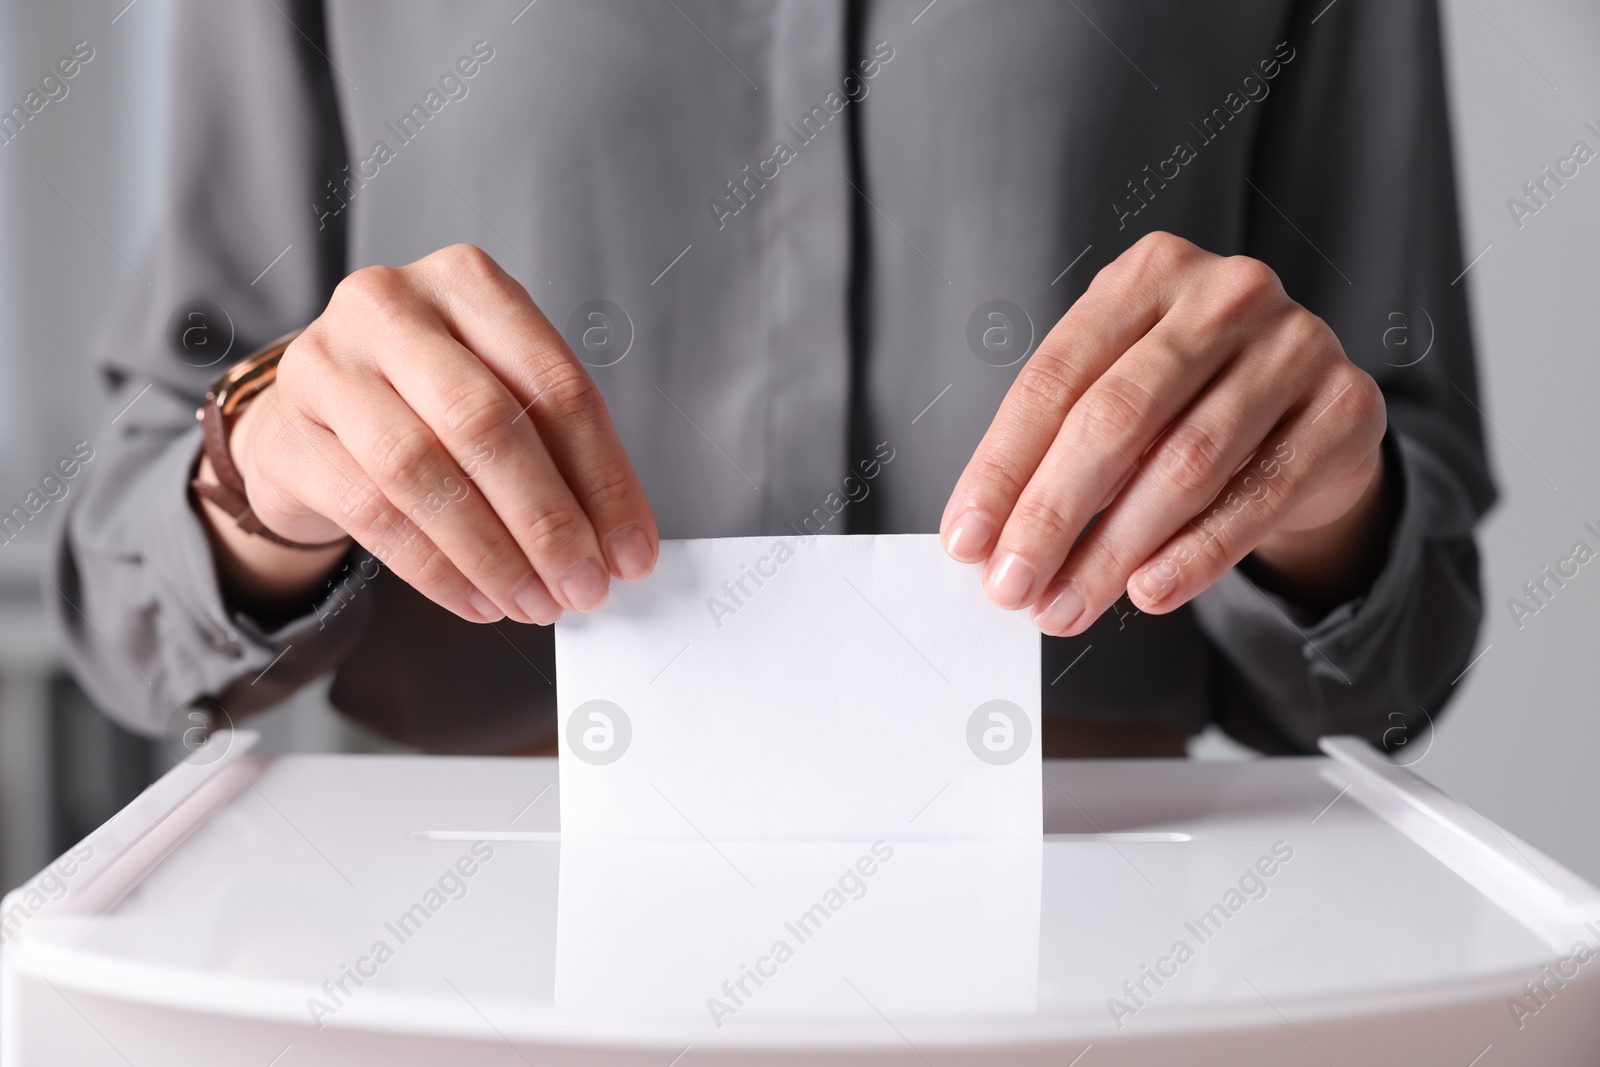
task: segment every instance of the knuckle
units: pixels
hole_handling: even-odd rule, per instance
[[[1027,483],[1029,477],[1018,465],[996,450],[986,449],[973,459],[969,469],[969,475],[977,485],[982,487],[982,492],[1006,500],[1017,500]]]
[[[1170,432],[1154,458],[1153,466],[1160,477],[1186,495],[1200,494],[1211,488],[1215,482],[1224,452],[1218,437],[1205,427],[1191,423],[1183,423]]]
[[[360,482],[346,485],[335,495],[334,502],[339,512],[347,521],[340,525],[381,534],[386,533],[393,510],[386,497],[376,485],[370,482]]]
[[[492,256],[479,247],[468,242],[458,242],[442,250],[442,257],[459,269],[484,274],[499,273],[498,265]]]
[[[1028,493],[1020,499],[1011,516],[1011,521],[1017,523],[1028,540],[1037,543],[1041,542],[1053,546],[1069,543],[1078,532],[1071,517],[1058,501],[1038,494]]]
[[[287,346],[280,359],[274,386],[281,385],[286,375],[291,376],[303,369],[317,366],[326,362],[330,354],[326,336],[326,323],[319,316]]]
[[[1342,355],[1342,351],[1330,327],[1318,316],[1302,308],[1297,308],[1287,315],[1278,328],[1284,349],[1293,356],[1299,357],[1307,352],[1330,351]]]
[[[455,283],[469,289],[499,288],[505,284],[509,278],[493,257],[477,246],[469,243],[459,243],[447,247],[437,254],[441,265]]]
[[[601,406],[600,394],[593,380],[581,366],[564,361],[549,369],[540,391],[540,405],[558,420],[570,418],[592,418]]]
[[[1035,354],[1015,380],[1014,388],[1017,399],[1028,409],[1050,411],[1064,411],[1077,391],[1066,361],[1058,355],[1047,355],[1042,351]]]
[[[386,429],[373,442],[368,452],[371,471],[379,481],[393,485],[413,483],[431,465],[437,446],[432,434],[419,424],[396,429]]]
[[[1216,267],[1220,288],[1232,303],[1253,306],[1272,299],[1281,293],[1281,283],[1276,273],[1266,263],[1248,256],[1236,255],[1221,260]]]
[[[382,307],[401,300],[406,289],[406,284],[402,270],[382,265],[375,265],[359,269],[346,276],[334,290],[334,301],[344,304],[372,307]]]
[[[1220,570],[1227,567],[1231,562],[1230,555],[1237,517],[1227,504],[1231,494],[1223,494],[1208,511],[1193,520],[1191,533],[1186,540],[1193,557],[1189,563],[1197,563],[1204,569]]]
[[[411,584],[421,589],[432,589],[441,593],[450,589],[460,590],[460,583],[456,578],[457,570],[446,554],[430,542],[420,542],[410,547],[415,557],[415,577]]]
[[[326,425],[330,398],[336,395],[325,367],[308,367],[301,363],[286,375],[280,370],[278,377],[254,406],[262,408],[256,418],[255,442],[270,441],[275,449],[299,444],[299,432],[309,425]]]
[[[1232,564],[1231,529],[1227,525],[1216,526],[1201,521],[1199,532],[1185,540],[1187,560],[1184,566],[1199,571],[1202,575],[1217,574],[1225,570]]]
[[[633,479],[630,466],[624,460],[614,459],[599,463],[587,476],[583,489],[585,502],[598,512],[613,510],[628,503],[632,499]]]
[[[280,360],[276,376],[268,391],[280,402],[270,406],[284,411],[287,418],[291,412],[315,410],[318,399],[327,397],[332,393],[340,371],[335,359],[325,320],[318,318],[286,350]]]
[[[490,382],[476,381],[462,388],[445,403],[440,415],[444,428],[453,438],[493,444],[503,440],[519,411],[513,399],[505,390]]]
[[[260,406],[253,414],[254,421],[250,438],[247,458],[257,469],[276,472],[283,469],[290,456],[297,454],[305,447],[298,428],[289,421],[299,417],[291,397],[281,393],[274,397],[276,403]],[[238,449],[238,437],[236,433],[231,448]],[[280,387],[274,383],[273,391]],[[242,457],[236,454],[235,461]]]
[[[1166,273],[1191,256],[1197,249],[1193,244],[1185,239],[1166,231],[1152,231],[1139,239],[1124,255],[1128,267],[1138,274]]]
[[[1143,559],[1133,549],[1132,542],[1124,538],[1096,537],[1091,534],[1085,537],[1073,547],[1070,565],[1082,578],[1082,583],[1092,601],[1098,595],[1104,597],[1104,601],[1114,601],[1130,575]]]
[[[512,575],[527,570],[526,557],[503,537],[495,537],[478,542],[470,558],[464,561],[466,565],[463,569],[466,574],[484,576]]]
[[[1142,388],[1124,380],[1108,378],[1099,383],[1074,406],[1072,413],[1078,423],[1082,436],[1091,441],[1106,441],[1118,446],[1134,437],[1139,431],[1145,419],[1146,404]]]
[[[565,556],[580,537],[585,521],[575,509],[565,506],[557,506],[543,511],[534,517],[527,527],[527,540],[534,554],[546,558]]]
[[[259,514],[264,511],[280,513],[290,511],[298,502],[293,493],[286,488],[281,472],[276,450],[268,450],[255,463],[252,475],[246,482],[246,496],[253,509]]]
[[[1387,407],[1386,398],[1379,384],[1372,375],[1357,368],[1358,380],[1358,410],[1365,412],[1381,423],[1387,423]]]
[[[1356,425],[1373,428],[1378,435],[1387,424],[1387,410],[1386,399],[1381,388],[1371,375],[1352,364],[1349,373],[1349,396]]]
[[[1140,237],[1130,250],[1136,260],[1158,260],[1173,255],[1182,239],[1167,231],[1156,230],[1147,233]]]

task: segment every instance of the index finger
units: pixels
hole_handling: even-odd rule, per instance
[[[948,554],[963,562],[979,562],[989,557],[1005,522],[1058,434],[1069,410],[1118,357],[1154,327],[1175,300],[1175,280],[1180,266],[1200,250],[1165,233],[1145,237],[1097,275],[1085,293],[1053,327],[1016,378],[953,491],[941,521],[941,539]]]
[[[485,253],[471,246],[455,246],[438,254],[439,310],[448,327],[506,386],[522,408],[516,419],[530,418],[552,460],[589,518],[613,576],[630,581],[641,579],[654,568],[659,542],[657,526],[642,487],[620,441],[597,384],[522,286]]]

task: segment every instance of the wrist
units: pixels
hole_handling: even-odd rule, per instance
[[[218,579],[226,601],[265,622],[308,611],[311,603],[348,549],[348,539],[315,548],[289,547],[241,528],[236,519],[211,500],[196,494],[193,501],[212,545]],[[273,400],[270,387],[238,415],[229,435],[230,455],[247,488],[259,475],[253,459],[261,415],[268,413]],[[202,452],[196,471],[199,480],[216,483],[218,474],[209,456]]]
[[[1303,529],[1279,529],[1262,541],[1241,564],[1247,575],[1254,581],[1318,615],[1368,590],[1386,562],[1388,542],[1398,511],[1392,490],[1393,482],[1381,448],[1376,450],[1365,480],[1351,505],[1340,515],[1323,524]]]

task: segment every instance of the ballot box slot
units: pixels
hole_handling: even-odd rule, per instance
[[[450,830],[417,830],[408,835],[410,839],[421,841],[485,841],[497,843],[504,842],[560,842],[560,831]],[[1147,844],[1186,843],[1194,840],[1190,834],[1171,831],[1151,832],[1133,831],[1121,832],[1114,831],[1105,833],[1043,833],[1043,841],[1057,843],[1092,842],[1108,842],[1116,844]]]
[[[408,835],[410,839],[420,841],[482,841],[494,843],[539,842],[559,842],[561,838],[560,831],[450,830],[417,830]]]

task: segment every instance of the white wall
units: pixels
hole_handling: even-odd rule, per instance
[[[1482,531],[1489,621],[1479,646],[1488,650],[1459,684],[1464,690],[1441,726],[1431,751],[1416,760],[1418,772],[1600,885],[1600,559],[1586,567],[1520,628],[1506,602],[1544,567],[1569,554],[1580,537],[1600,551],[1600,537],[1582,527],[1600,519],[1600,159],[1587,166],[1519,231],[1505,202],[1581,139],[1600,152],[1600,135],[1584,128],[1586,120],[1600,128],[1600,5],[1578,0],[1475,0],[1447,5],[1447,30],[1468,258],[1493,247],[1465,277],[1473,298],[1493,461],[1503,498]]]
[[[0,509],[18,503],[55,460],[99,429],[104,402],[84,355],[86,342],[116,286],[135,274],[118,250],[133,258],[152,221],[160,122],[164,106],[160,91],[160,47],[167,10],[162,0],[142,0],[115,20],[122,4],[0,0],[0,101],[8,111],[77,41],[88,41],[95,55],[68,84],[67,96],[47,104],[12,142],[0,146]],[[20,573],[33,585],[44,531],[33,529],[0,549],[0,586],[15,584]]]

